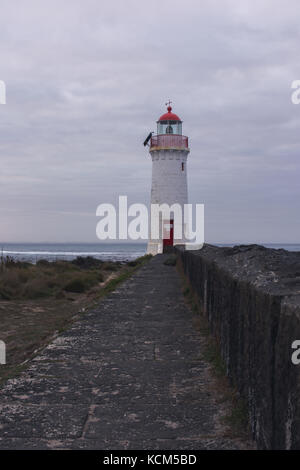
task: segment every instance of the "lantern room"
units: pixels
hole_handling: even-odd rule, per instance
[[[169,101],[166,105],[167,105],[167,112],[161,116],[157,122],[157,135],[155,135],[151,132],[145,141],[143,145],[147,145],[148,141],[150,141],[150,151],[158,150],[163,149],[167,150],[170,149],[178,149],[176,150],[186,149],[189,153],[188,144],[188,137],[182,135],[182,122],[178,115],[172,112],[172,108]]]
[[[176,135],[182,135],[182,122],[178,116],[176,114],[172,113],[172,108],[169,103],[169,105],[167,108],[167,113],[163,114],[159,119],[157,122],[157,135],[171,134]]]

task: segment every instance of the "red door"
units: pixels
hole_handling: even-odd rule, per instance
[[[174,226],[173,219],[171,219],[169,223],[164,222],[164,230],[163,247],[168,246],[173,246],[174,230]]]

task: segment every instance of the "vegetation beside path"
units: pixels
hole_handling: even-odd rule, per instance
[[[118,284],[124,281],[152,257],[147,255],[127,263],[103,261],[90,257],[79,257],[72,261],[53,261],[41,260],[34,264],[14,260],[10,258],[2,259],[0,265],[0,339],[6,343],[7,353],[7,365],[0,365],[0,384],[7,379],[15,375],[26,366],[26,362],[45,346],[58,334],[90,308],[97,304],[101,298],[116,288]]]

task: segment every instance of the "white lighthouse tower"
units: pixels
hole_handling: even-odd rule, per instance
[[[150,153],[152,160],[152,174],[151,205],[159,205],[166,204],[171,207],[175,204],[181,208],[182,216],[175,211],[170,213],[167,217],[163,215],[152,215],[152,217],[160,217],[160,220],[156,220],[160,227],[159,234],[159,239],[150,235],[148,244],[147,253],[155,255],[166,251],[173,245],[185,243],[185,237],[184,205],[188,203],[187,178],[187,157],[189,152],[188,141],[188,137],[182,135],[182,122],[180,118],[172,112],[170,100],[167,104],[167,113],[163,114],[157,122],[157,135],[151,135],[150,142]],[[181,238],[176,238],[176,233],[182,232]],[[176,226],[180,228],[179,232],[176,230]],[[153,226],[153,220],[151,220],[151,226]]]

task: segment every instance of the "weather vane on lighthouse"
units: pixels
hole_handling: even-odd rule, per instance
[[[182,121],[176,114],[172,113],[171,100],[165,103],[167,107],[167,113],[163,114],[157,122],[157,136],[152,131],[145,140],[144,145],[149,145],[149,150],[152,160],[152,174],[151,205],[167,205],[172,208],[180,206],[183,215],[184,209],[184,205],[188,203],[187,178],[186,164],[189,151],[188,142],[188,137],[182,135]],[[161,219],[154,221],[163,227],[158,239],[151,236],[148,243],[147,252],[153,255],[167,251],[174,245],[185,243],[185,233],[186,223],[183,218],[176,215],[175,211],[171,211],[168,216],[160,214],[153,216]],[[174,233],[180,233],[181,231],[182,235],[180,239],[174,237]],[[178,225],[181,230],[177,231]],[[153,220],[150,221],[152,226]]]

